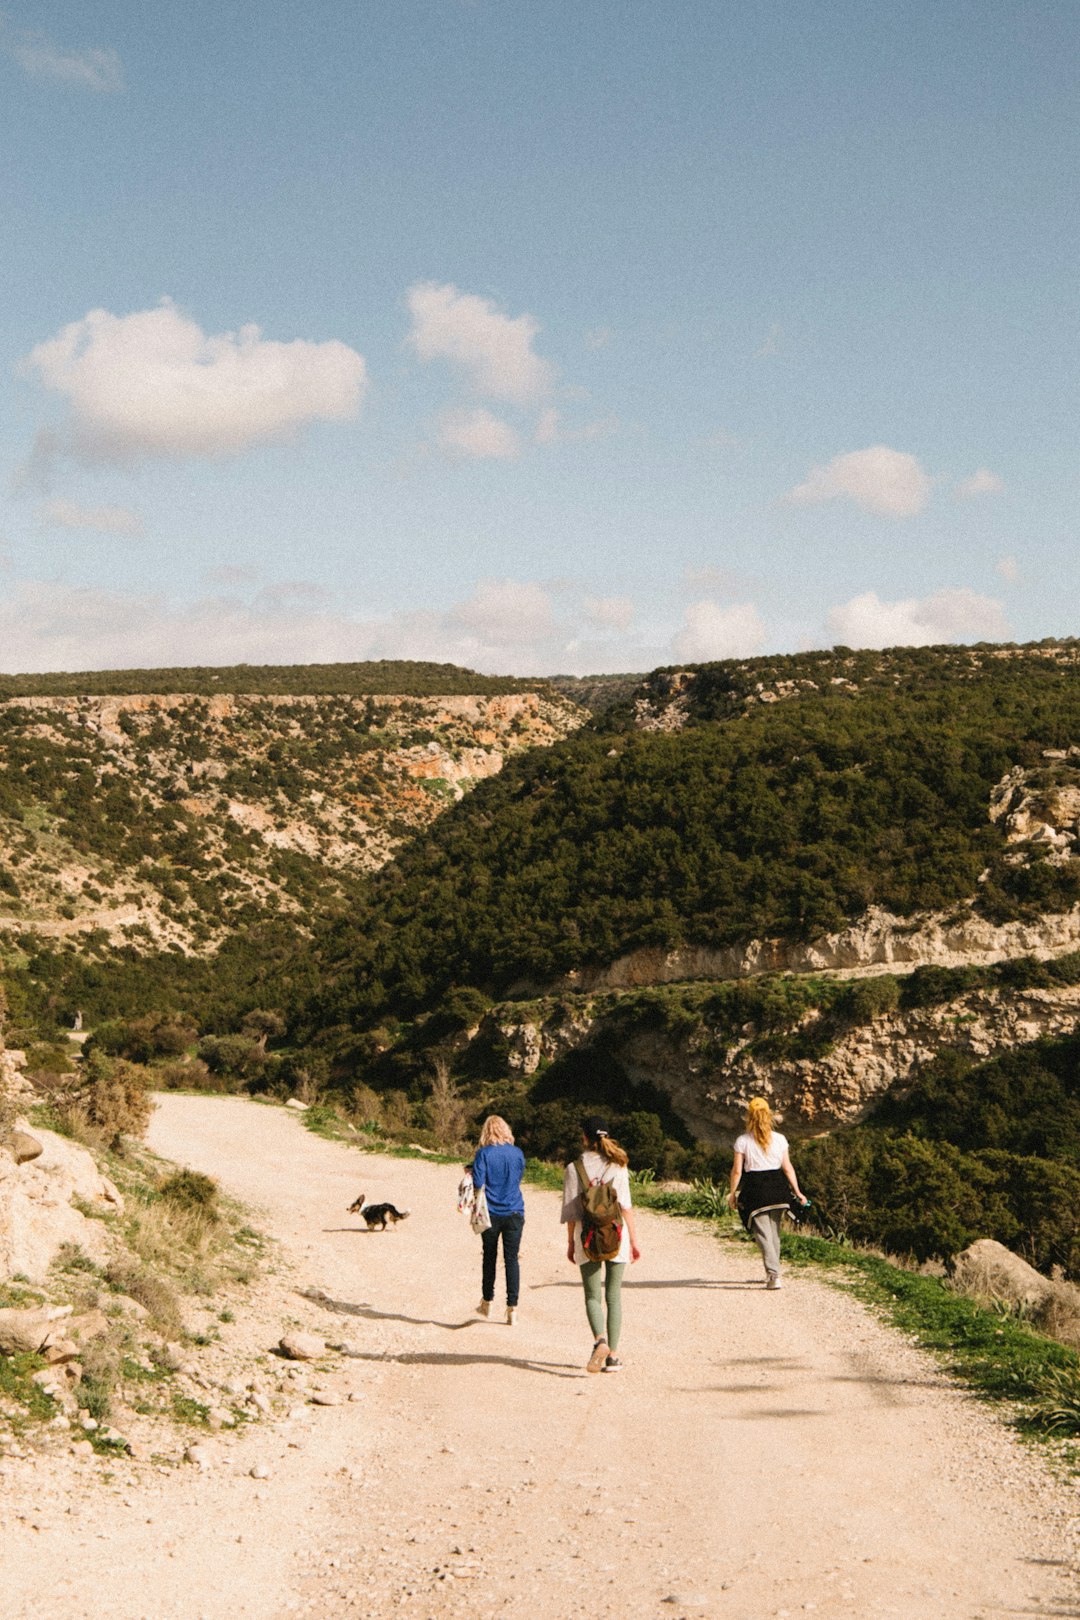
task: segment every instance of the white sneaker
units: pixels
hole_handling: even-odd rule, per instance
[[[491,1302],[487,1300],[482,1299],[476,1308],[476,1313],[484,1318],[488,1318],[490,1315]]]
[[[780,1276],[777,1272],[767,1272],[766,1283],[766,1289],[769,1291],[775,1291],[782,1288],[782,1284]]]
[[[513,1327],[516,1321],[517,1306],[507,1306],[506,1313],[506,1325]]]

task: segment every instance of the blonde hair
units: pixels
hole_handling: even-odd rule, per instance
[[[628,1155],[625,1149],[609,1135],[605,1133],[589,1141],[590,1148],[599,1153],[604,1159],[618,1167],[628,1167]]]
[[[765,1098],[757,1096],[750,1099],[746,1112],[745,1129],[755,1140],[762,1149],[767,1149],[773,1133],[773,1113]]]
[[[495,1115],[490,1115],[484,1120],[479,1137],[479,1146],[483,1147],[491,1145],[514,1143],[514,1136],[508,1124],[502,1117]]]

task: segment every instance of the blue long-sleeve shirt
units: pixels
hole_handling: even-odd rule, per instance
[[[477,1149],[471,1172],[475,1188],[485,1187],[489,1212],[493,1215],[524,1214],[524,1203],[520,1185],[525,1166],[525,1156],[519,1148],[511,1144],[494,1144]]]

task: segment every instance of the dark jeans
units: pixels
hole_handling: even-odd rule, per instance
[[[490,1227],[481,1234],[483,1254],[482,1263],[482,1297],[490,1303],[494,1298],[498,1247],[500,1234],[502,1238],[508,1307],[518,1305],[520,1281],[519,1254],[525,1216],[519,1213],[507,1215],[492,1214]]]

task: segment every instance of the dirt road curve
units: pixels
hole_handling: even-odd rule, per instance
[[[521,1320],[514,1329],[476,1319],[480,1246],[453,1211],[455,1172],[415,1161],[392,1161],[321,1141],[285,1112],[238,1100],[167,1097],[154,1117],[150,1141],[157,1151],[214,1175],[254,1208],[294,1264],[279,1286],[322,1290],[323,1303],[282,1291],[258,1325],[268,1348],[283,1327],[282,1309],[331,1341],[351,1340],[355,1352],[324,1380],[343,1404],[304,1408],[288,1423],[250,1430],[220,1468],[99,1487],[35,1532],[20,1523],[0,1554],[4,1615],[51,1620],[319,1616],[484,1617],[759,1620],[774,1615],[930,1620],[1080,1612],[1071,1563],[1076,1487],[1054,1483],[982,1408],[945,1384],[926,1360],[832,1289],[801,1276],[766,1295],[751,1255],[685,1223],[642,1215],[643,1259],[627,1281],[624,1375],[587,1377],[581,1368],[590,1347],[576,1274],[565,1261],[554,1195],[528,1192]],[[371,1236],[343,1211],[358,1190],[413,1210],[399,1230]],[[259,1460],[272,1477],[257,1486],[247,1472]]]

